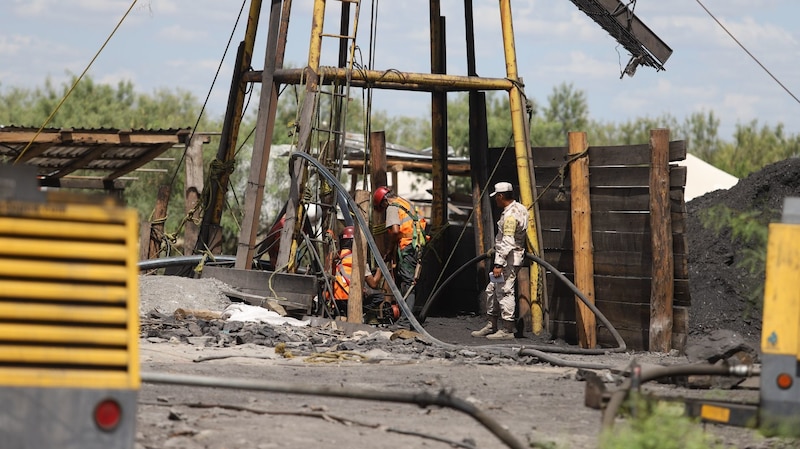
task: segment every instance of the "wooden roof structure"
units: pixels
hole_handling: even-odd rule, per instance
[[[43,129],[11,126],[0,128],[0,163],[32,165],[37,168],[40,185],[50,187],[117,190],[124,188],[125,176],[156,158],[174,145],[185,145],[191,133],[191,128],[147,130],[124,130],[107,128],[93,129],[63,128],[64,129],[48,128]]]

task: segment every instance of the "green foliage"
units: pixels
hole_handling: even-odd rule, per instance
[[[558,123],[560,126],[560,134],[566,137],[567,133],[573,131],[581,131],[586,130],[588,123],[588,102],[584,91],[575,90],[572,84],[563,83],[558,86],[554,87],[551,93],[548,97],[548,105],[544,112],[544,118],[549,123]]]
[[[722,447],[714,442],[713,438],[706,434],[696,421],[683,415],[683,404],[676,405],[663,402],[648,404],[644,399],[636,397],[631,402],[637,411],[637,415],[622,424],[617,424],[612,430],[602,432],[599,449],[721,449]]]
[[[756,119],[746,125],[738,124],[734,136],[734,142],[722,144],[719,149],[711,154],[709,159],[712,164],[738,177],[745,177],[767,165],[800,154],[800,136],[787,136],[783,124],[778,124],[773,127],[769,125],[760,125]]]
[[[743,243],[738,250],[738,259],[736,266],[746,271],[750,277],[749,285],[754,285],[747,297],[749,309],[746,313],[750,313],[751,309],[760,310],[762,303],[765,278],[767,245],[768,239],[768,224],[777,212],[764,212],[756,210],[740,212],[723,205],[715,205],[702,213],[699,217],[703,226],[719,234],[726,230],[730,230],[731,240]]]

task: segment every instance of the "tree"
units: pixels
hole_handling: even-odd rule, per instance
[[[201,103],[188,91],[160,89],[151,94],[137,93],[131,81],[122,81],[115,86],[97,83],[88,75],[75,85],[76,75],[70,81],[56,87],[48,78],[43,87],[34,89],[12,88],[0,93],[0,123],[37,128],[43,126],[52,113],[52,118],[45,126],[55,128],[172,129],[197,127],[204,131],[219,131],[222,123],[205,117],[198,121],[201,109]],[[182,212],[169,214],[165,228],[176,229],[183,217],[184,195],[182,188],[174,188],[184,184],[185,171],[182,167],[182,149],[169,149],[164,157],[172,157],[175,162],[153,162],[150,167],[162,171],[139,171],[129,174],[137,180],[130,183],[123,193],[124,199],[128,205],[137,209],[141,220],[150,220],[159,186],[166,184],[173,184],[170,210]],[[206,160],[210,160],[216,150],[213,144],[205,146]],[[61,106],[54,114],[57,105],[66,97]]]
[[[711,159],[714,153],[719,150],[721,143],[718,135],[718,131],[720,123],[719,119],[714,115],[713,110],[706,113],[694,113],[685,119],[682,129],[682,135],[687,141],[687,146],[690,151],[702,159],[707,161]]]
[[[554,87],[551,93],[548,97],[548,105],[544,112],[544,118],[548,122],[561,124],[561,133],[566,140],[567,132],[574,131],[581,131],[586,129],[588,124],[588,105],[585,92],[581,90],[575,90],[572,84],[563,83],[558,86]]]
[[[711,159],[712,164],[740,178],[759,170],[769,164],[800,154],[800,136],[787,136],[784,130],[784,125],[780,123],[774,127],[765,124],[760,126],[756,119],[747,124],[737,124],[733,143],[722,145],[720,149],[712,154]]]

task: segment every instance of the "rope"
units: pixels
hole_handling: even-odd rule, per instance
[[[535,205],[552,185],[556,179],[560,180],[558,191],[555,200],[557,202],[562,202],[566,200],[564,181],[565,174],[570,164],[583,157],[588,156],[588,148],[582,151],[583,152],[568,155],[565,157],[565,161],[558,169],[558,173],[547,185],[537,197],[534,203]]]
[[[75,80],[70,88],[62,98],[58,104],[25,147],[20,153],[14,161],[15,165],[35,141],[63,104],[73,91],[103,50],[107,44],[114,35],[133,8],[138,0],[133,0],[133,1],[128,9],[119,21],[102,45],[77,79]]]

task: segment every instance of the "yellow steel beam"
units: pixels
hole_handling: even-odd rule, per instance
[[[791,355],[800,358],[800,289],[796,288],[797,278],[800,268],[800,224],[772,223],[769,227],[769,234],[766,265],[766,280],[764,290],[763,321],[762,326],[762,350],[763,354]]]
[[[522,91],[518,76],[517,65],[510,0],[500,0],[501,22],[507,73],[507,78],[513,82],[513,86],[509,91],[509,101],[511,113],[513,137],[521,203],[527,208],[529,215],[529,225],[527,230],[528,242],[528,251],[540,255],[539,242],[534,211],[534,186],[529,165],[528,155],[529,143],[526,138],[525,125],[525,109],[522,103]],[[530,264],[531,298],[539,298],[541,286],[539,282],[541,268],[536,264]],[[542,312],[541,305],[534,300],[531,305],[531,310],[533,331],[536,335],[542,330]]]

